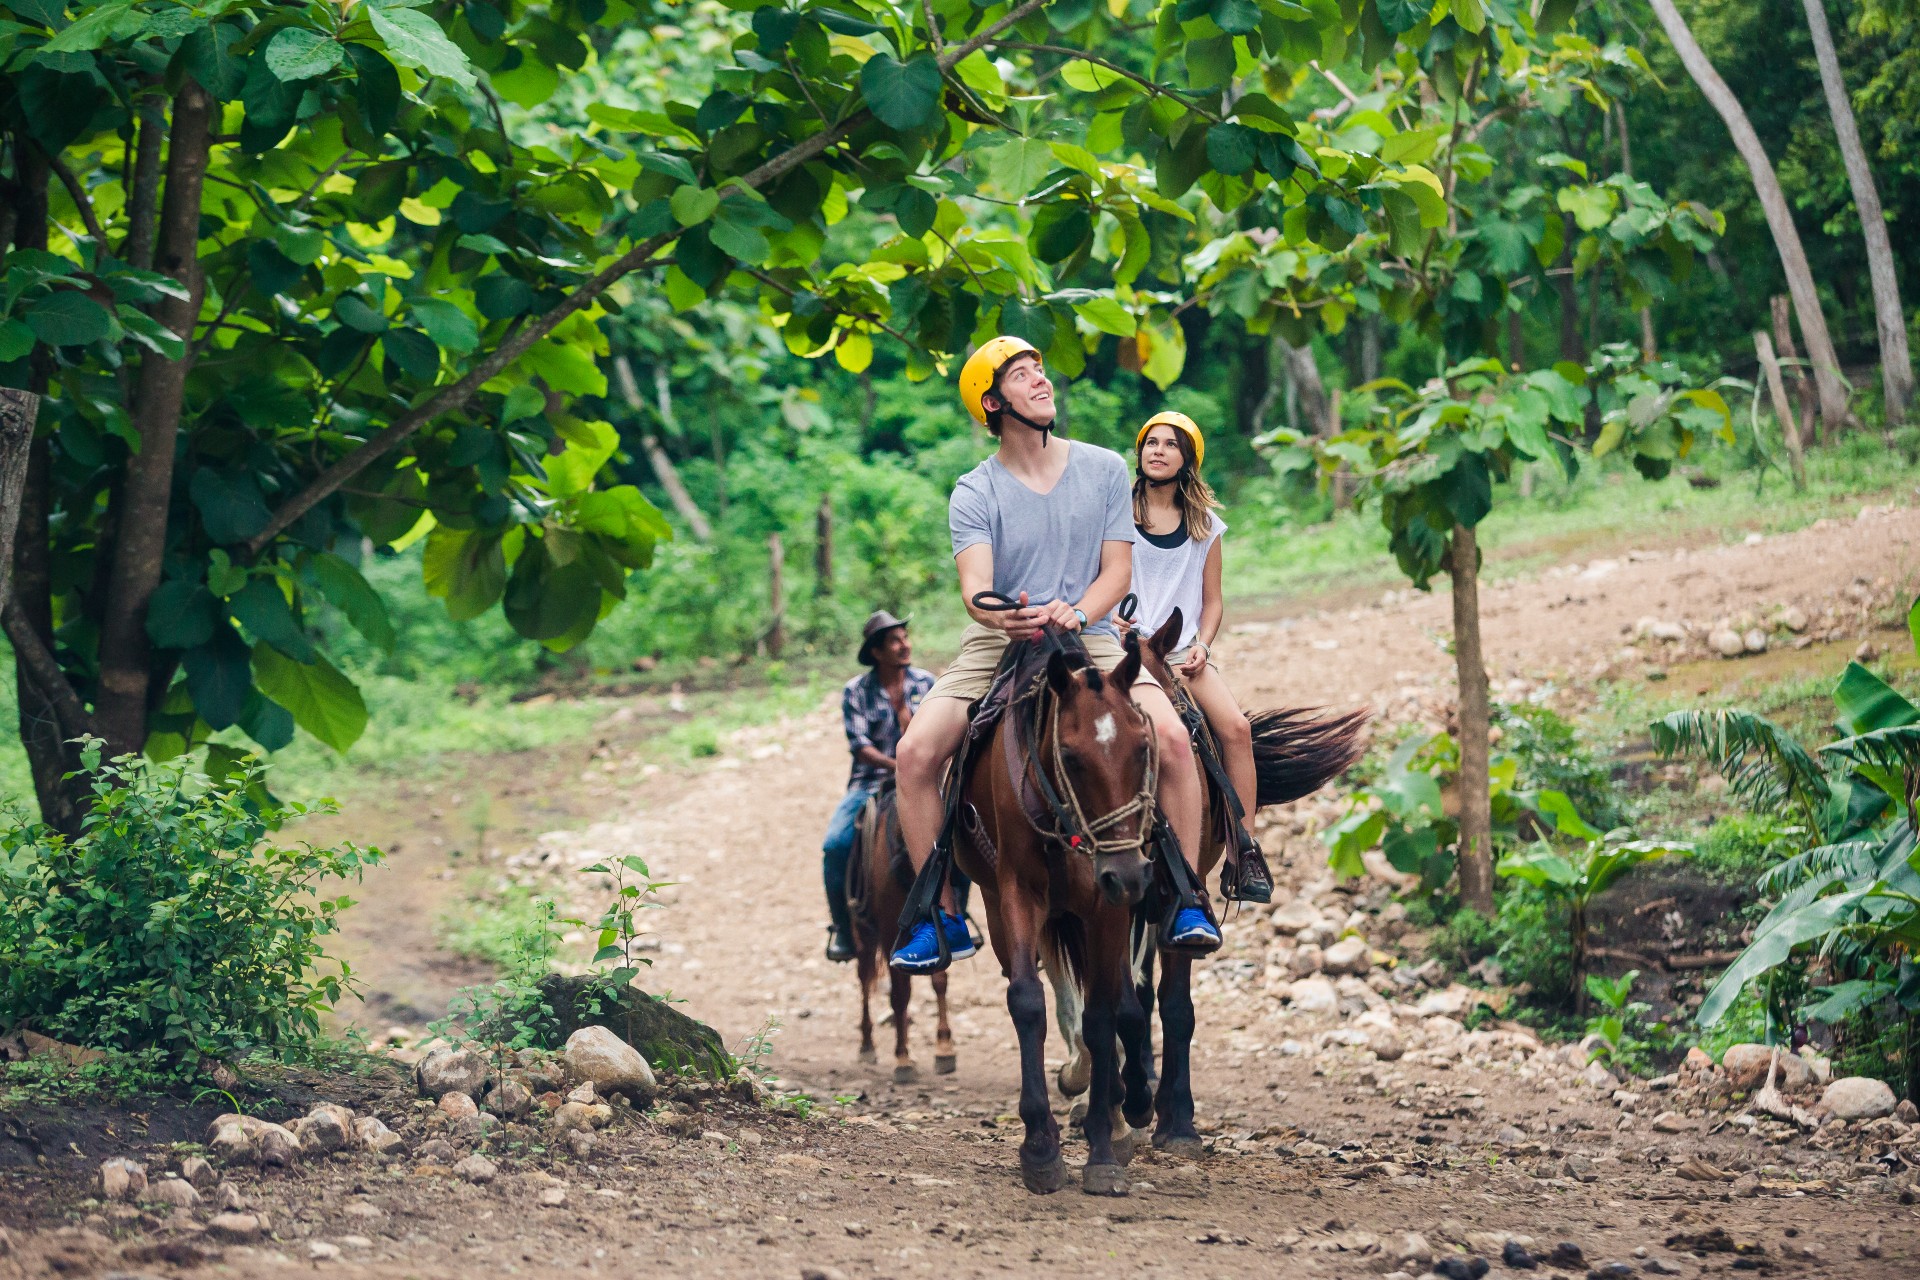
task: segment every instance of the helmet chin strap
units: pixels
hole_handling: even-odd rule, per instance
[[[1052,421],[1044,424],[1033,421],[1013,408],[1007,399],[995,393],[1002,401],[1003,408],[998,412],[1004,417],[1010,417],[1022,424],[1041,433],[1043,450],[1046,446],[1054,426]]]

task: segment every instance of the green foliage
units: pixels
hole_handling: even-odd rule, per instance
[[[1732,882],[1751,885],[1768,869],[1786,860],[1805,847],[1806,828],[1768,813],[1732,814],[1719,817],[1709,828],[1695,849],[1694,864],[1701,869]]]
[[[263,764],[244,758],[220,778],[195,777],[178,765],[156,765],[129,758],[103,762],[96,742],[84,752],[90,804],[82,833],[70,839],[34,823],[0,831],[0,1021],[84,1045],[157,1055],[182,1071],[205,1059],[234,1060],[252,1048],[277,1049],[317,1037],[322,1014],[353,986],[344,961],[331,973],[323,944],[351,899],[323,895],[329,881],[354,880],[381,855],[349,844],[336,848],[282,847],[267,838],[282,822],[317,811],[268,799]]]
[[[1520,882],[1502,882],[1492,918],[1469,909],[1456,910],[1429,938],[1427,951],[1458,971],[1462,971],[1489,957],[1498,963],[1506,984],[1530,989],[1529,1003],[1553,1009],[1567,1004],[1572,992],[1572,957],[1565,902]]]
[[[459,957],[490,963],[506,975],[530,970],[542,974],[558,950],[561,933],[554,902],[515,885],[459,905],[442,914],[436,922],[436,938],[441,949]]]
[[[1632,1075],[1649,1075],[1657,1055],[1669,1054],[1679,1039],[1664,1020],[1646,1021],[1646,1015],[1653,1011],[1650,1003],[1630,1000],[1633,987],[1640,975],[1638,970],[1631,970],[1613,979],[1590,974],[1585,977],[1585,989],[1591,1001],[1598,1003],[1603,1011],[1586,1022],[1586,1035],[1600,1037],[1599,1055],[1611,1065]]]
[[[1846,978],[1868,984],[1831,995],[1818,1009],[1838,1020],[1855,1013],[1870,1000],[1890,996],[1908,1012],[1920,1011],[1920,971],[1911,958],[1920,943],[1920,851],[1916,851],[1912,799],[1920,785],[1920,710],[1873,672],[1856,662],[1849,663],[1833,690],[1836,722],[1844,736],[1819,748],[1816,758],[1765,720],[1744,711],[1669,717],[1655,725],[1656,743],[1671,751],[1704,749],[1729,776],[1737,792],[1763,804],[1768,796],[1796,796],[1807,819],[1800,852],[1774,865],[1759,881],[1760,891],[1778,900],[1756,929],[1750,944],[1717,981],[1698,1012],[1706,1028],[1723,1018],[1749,984],[1767,982],[1770,1005],[1778,1003],[1777,976],[1805,974],[1807,957],[1817,954]],[[1920,647],[1919,608],[1908,615],[1916,646]]]

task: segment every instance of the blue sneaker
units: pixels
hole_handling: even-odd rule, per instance
[[[1223,945],[1221,935],[1204,910],[1197,906],[1190,906],[1180,910],[1164,941],[1170,947],[1198,951],[1211,951]]]
[[[924,920],[915,929],[908,942],[890,957],[891,967],[914,973],[931,973],[939,971],[942,967],[934,923]],[[964,919],[941,911],[941,918],[951,959],[970,958],[976,950]]]

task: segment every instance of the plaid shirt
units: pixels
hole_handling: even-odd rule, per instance
[[[842,700],[843,723],[849,750],[854,755],[848,789],[876,790],[892,776],[891,771],[881,766],[860,760],[857,753],[861,747],[870,747],[884,755],[892,756],[902,735],[902,729],[892,703],[875,672],[871,671],[851,679],[844,688]],[[903,677],[905,699],[909,710],[915,710],[936,679],[932,673],[909,665]]]

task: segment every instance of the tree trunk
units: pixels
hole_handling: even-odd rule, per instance
[[[1648,0],[1691,78],[1724,122],[1749,171],[1775,243],[1813,365],[1823,421],[1829,431],[1835,431],[1848,421],[1847,392],[1802,243],[1775,171],[1739,101],[1700,48],[1672,0]]]
[[[1630,136],[1624,104],[1616,102],[1615,109],[1621,155],[1622,174],[1630,180],[1633,168]],[[1657,352],[1654,327],[1650,307],[1641,307],[1638,313],[1641,335],[1641,347],[1643,359],[1650,362],[1656,358]]]
[[[1863,147],[1837,58],[1822,0],[1803,0],[1825,95],[1857,212],[1861,220],[1874,302],[1887,426],[1902,425],[1916,391],[1903,310],[1887,227],[1877,187]]]
[[[201,87],[190,81],[174,99],[156,267],[185,287],[186,299],[165,298],[156,317],[188,346],[179,359],[169,360],[150,353],[143,359],[136,393],[135,424],[141,444],[126,464],[119,536],[112,550],[113,566],[99,640],[99,682],[95,717],[109,756],[140,752],[145,742],[150,683],[146,609],[161,574],[172,495],[174,458],[195,326],[205,289],[198,256],[202,188],[209,158],[213,102]]]
[[[1803,446],[1793,410],[1784,387],[1780,368],[1771,343],[1766,332],[1756,330],[1753,337],[1759,361],[1770,395],[1775,415],[1781,429],[1790,464],[1793,483],[1796,490],[1804,491],[1806,487]]]
[[[1360,349],[1360,383],[1377,380],[1381,375],[1382,343],[1380,316],[1367,314],[1360,321],[1361,344]]]
[[[768,534],[769,570],[769,623],[765,636],[765,648],[768,656],[777,660],[782,656],[785,638],[784,621],[785,594],[784,587],[784,548],[782,538],[778,532]]]
[[[1483,661],[1477,591],[1479,559],[1475,529],[1456,524],[1449,549],[1454,640],[1459,696],[1460,803],[1458,873],[1463,904],[1486,917],[1493,915],[1490,794],[1490,716],[1488,679]]]
[[[833,592],[833,517],[830,497],[824,493],[816,513],[815,594],[821,597],[831,596]]]
[[[642,428],[641,442],[654,472],[676,510],[685,522],[696,541],[704,543],[711,540],[712,532],[706,517],[685,488],[671,459],[655,434]],[[614,358],[614,368],[624,396],[636,411],[644,411],[645,405],[627,357],[620,354]],[[657,407],[664,424],[672,425],[671,393],[663,367],[656,366]]]
[[[1578,300],[1571,249],[1577,233],[1571,215],[1563,213],[1563,247],[1555,269],[1555,284],[1559,302],[1559,338],[1560,360],[1584,366],[1586,357],[1580,334]]]
[[[143,269],[152,269],[162,150],[165,137],[164,104],[158,99],[149,97],[143,101],[138,112],[138,132],[132,178],[132,185],[127,207],[128,228],[120,253],[131,265]]]
[[[1294,346],[1283,341],[1282,345],[1287,369],[1297,390],[1300,407],[1304,413],[1310,434],[1324,438],[1337,433],[1337,425],[1333,420],[1329,400],[1310,346]]]
[[[1790,302],[1786,295],[1774,295],[1770,300],[1772,328],[1776,360],[1790,363],[1782,364],[1782,377],[1792,385],[1794,398],[1798,403],[1798,436],[1802,446],[1818,438],[1816,396],[1812,380],[1798,364],[1799,355],[1792,333],[1792,316]]]
[[[20,515],[40,398],[34,392],[0,387],[0,610],[4,610],[10,599],[13,563],[13,548]]]
[[[1284,340],[1276,331],[1269,335],[1263,367],[1266,385],[1252,409],[1248,435],[1257,436],[1267,431],[1267,422],[1276,402],[1280,402],[1289,388],[1283,356]]]

